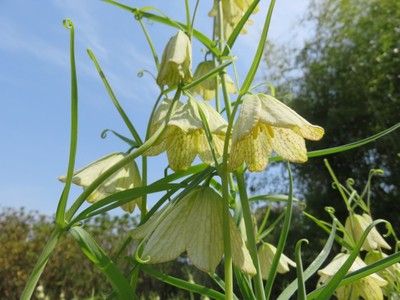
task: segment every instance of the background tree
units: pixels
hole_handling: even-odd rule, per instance
[[[324,140],[308,147],[325,148],[344,144],[370,136],[400,122],[400,2],[395,0],[323,0],[312,3],[308,19],[315,23],[315,34],[301,51],[297,59],[302,75],[297,81],[293,104],[294,108],[314,123],[325,127],[326,133]],[[370,169],[377,168],[384,170],[384,177],[373,180],[373,191],[372,212],[375,217],[383,217],[389,220],[399,231],[398,214],[400,208],[399,197],[400,170],[399,145],[400,131],[398,131],[370,145],[347,152],[327,157],[342,183],[350,176],[356,180],[356,189],[361,190],[366,182]],[[331,188],[331,178],[322,161],[323,158],[309,160],[309,163],[296,167],[308,205],[312,213],[321,213],[324,206],[332,206],[345,209],[343,205],[336,205],[335,199],[339,199],[337,191]]]
[[[317,124],[324,127],[326,133],[323,139],[317,143],[307,143],[308,150],[327,148],[352,142],[370,136],[400,122],[400,2],[395,0],[320,0],[311,2],[306,19],[314,29],[304,46],[293,60],[282,58],[282,53],[290,53],[291,50],[279,51],[272,45],[266,53],[267,72],[265,77],[276,86],[278,99],[282,99],[313,124]],[[326,157],[342,183],[350,177],[355,179],[355,188],[361,191],[367,180],[370,169],[377,168],[384,170],[384,176],[373,179],[372,194],[372,212],[375,217],[383,217],[391,221],[398,231],[400,227],[398,222],[400,170],[399,144],[400,132],[396,131],[376,142],[354,150]],[[307,201],[308,210],[318,216],[325,215],[324,206],[333,206],[342,217],[346,212],[338,193],[331,186],[331,177],[323,162],[324,157],[310,159],[308,163],[294,166],[299,183],[301,193]],[[276,74],[280,72],[281,76],[273,78],[268,75],[272,72]]]
[[[400,121],[400,1],[394,0],[313,0],[304,21],[312,28],[307,41],[301,49],[270,44],[265,53],[266,68],[263,77],[275,86],[277,98],[283,100],[313,124],[317,124],[325,128],[325,136],[320,142],[306,144],[309,150],[328,148],[360,140],[392,126]],[[310,159],[306,164],[293,164],[297,186],[296,196],[305,200],[307,205],[306,211],[321,219],[331,221],[324,208],[328,206],[334,207],[339,218],[343,223],[347,215],[347,211],[339,192],[332,187],[332,179],[322,159],[327,158],[340,182],[344,184],[349,177],[355,179],[354,188],[361,193],[367,181],[370,169],[378,168],[384,170],[384,175],[372,180],[371,193],[371,210],[374,218],[384,218],[391,222],[396,232],[400,230],[398,215],[400,208],[399,196],[400,172],[400,131],[398,130],[373,143],[357,149],[334,155]],[[314,224],[300,213],[294,215],[286,252],[290,255],[297,240],[304,237],[310,239],[310,246],[303,249],[305,265],[312,261],[316,254],[322,247],[327,236],[323,231],[316,230]],[[269,193],[287,192],[287,185],[280,183],[276,184],[273,173],[287,173],[276,164],[275,171],[262,174],[258,177],[250,176],[253,190],[267,189]],[[266,239],[276,242],[277,238],[273,233]],[[279,212],[280,206],[275,205],[275,211]]]

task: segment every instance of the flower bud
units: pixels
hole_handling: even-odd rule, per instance
[[[166,84],[169,88],[175,85],[180,85],[190,83],[193,79],[191,71],[192,55],[192,49],[191,42],[189,38],[183,31],[179,30],[177,34],[171,38],[167,44],[166,48],[164,50],[162,58],[158,75],[156,80],[158,85],[162,86]]]

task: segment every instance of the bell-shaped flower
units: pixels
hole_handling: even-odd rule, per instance
[[[193,79],[191,71],[192,57],[192,47],[191,42],[189,38],[183,31],[179,30],[177,34],[170,39],[163,53],[159,71],[156,81],[159,86],[167,85],[170,87],[176,85],[181,85],[186,83],[190,83]]]
[[[245,162],[249,170],[253,172],[258,172],[265,169],[272,151],[286,160],[292,162],[303,162],[307,161],[307,151],[305,145],[305,139],[312,140],[318,140],[322,138],[324,132],[323,128],[311,124],[283,103],[271,96],[262,94],[245,96],[241,108],[238,118],[235,123],[232,134],[232,142],[229,163],[229,169],[233,170],[240,166]]]
[[[224,253],[223,232],[223,205],[221,196],[212,188],[202,186],[194,189],[181,199],[175,203],[171,203],[151,219],[143,225],[131,231],[131,236],[135,239],[144,239],[145,243],[140,256],[145,261],[152,264],[170,261],[175,259],[181,254],[186,251],[190,260],[196,267],[205,272],[214,273],[217,266],[220,262]],[[254,275],[256,271],[251,258],[239,231],[234,222],[233,218],[229,216],[232,257],[233,264],[243,272],[250,275]]]
[[[168,122],[167,127],[164,133],[144,154],[150,156],[157,155],[166,150],[170,167],[175,171],[181,171],[189,168],[197,154],[204,163],[210,164],[214,161],[211,148],[206,135],[203,122],[200,115],[199,106],[208,122],[208,126],[211,132],[216,158],[222,157],[225,136],[227,127],[227,123],[217,111],[213,107],[206,103],[201,101],[196,102],[194,99],[190,99],[186,104],[180,104],[171,118]],[[156,112],[151,128],[153,133],[165,120],[165,117],[169,108],[170,101],[164,101]]]
[[[201,95],[204,100],[209,100],[215,97],[215,92],[217,88],[216,81],[216,77],[211,77],[194,86],[191,90],[192,93]],[[198,65],[194,74],[194,79],[200,78],[202,76],[206,74],[215,68],[215,64],[214,61],[204,61]],[[236,89],[234,83],[228,74],[223,74],[227,85],[227,89],[228,93],[232,93],[232,94],[236,93]]]
[[[365,213],[361,215],[357,214],[353,214],[346,219],[345,226],[347,233],[351,234],[355,243],[357,243],[366,229],[372,222],[371,216]],[[374,226],[369,233],[361,249],[362,250],[370,251],[378,249],[379,247],[387,249],[391,249],[390,245],[389,245],[379,233]],[[347,242],[349,242],[347,237],[345,234],[344,239]]]
[[[245,13],[252,3],[252,0],[223,0],[222,3],[223,25],[224,38],[227,39],[230,35]],[[209,13],[209,17],[216,17],[218,14],[218,5],[219,1],[215,0],[213,7]],[[219,28],[219,18],[216,18],[215,32],[216,36],[219,36],[219,32],[217,28]],[[248,32],[244,26],[241,31],[242,35]],[[253,23],[249,18],[246,22],[246,25],[249,25]],[[254,13],[258,12],[258,6],[253,12]]]
[[[360,296],[365,300],[383,300],[383,295],[381,287],[387,286],[387,281],[378,275],[374,273],[351,283],[350,284],[339,287],[335,290],[335,294],[338,300],[358,300]],[[340,253],[323,269],[318,271],[320,278],[318,283],[318,287],[328,282],[338,271],[351,254]],[[350,273],[367,266],[358,256],[348,271]]]
[[[142,185],[139,171],[136,162],[133,160],[118,170],[97,187],[87,198],[87,202],[94,203],[105,198],[106,197],[118,192],[137,187]],[[99,176],[121,160],[127,155],[123,153],[113,153],[99,159],[84,167],[74,172],[72,182],[78,186],[82,186],[84,190],[96,180]],[[140,207],[142,199],[140,196],[121,206],[123,210],[132,213],[136,205]],[[58,179],[64,183],[66,180],[66,176],[62,176]]]
[[[258,254],[259,258],[262,277],[263,279],[267,280],[271,265],[274,257],[276,253],[276,247],[268,243],[262,242],[258,249]],[[296,268],[296,263],[290,259],[282,253],[279,260],[277,271],[278,273],[283,274],[289,272],[289,265]]]

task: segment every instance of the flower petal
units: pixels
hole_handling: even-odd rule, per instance
[[[232,145],[236,144],[239,141],[243,139],[251,133],[259,121],[261,108],[261,103],[259,99],[256,95],[249,95],[245,96],[241,107],[239,115],[237,119],[233,128],[232,135]]]
[[[272,147],[275,152],[285,160],[292,162],[302,163],[307,161],[307,151],[305,146],[305,142],[304,138],[295,132],[289,129],[273,127],[274,136],[272,139]]]
[[[194,141],[194,135],[185,133],[181,130],[176,130],[174,135],[168,136],[166,145],[167,149],[167,155],[170,167],[175,171],[187,170],[190,166],[196,156],[196,151]]]
[[[214,273],[217,266],[221,260],[223,255],[223,244],[221,241],[223,240],[222,225],[222,199],[215,191],[210,188],[200,190],[193,199],[193,206],[188,221],[188,235],[186,235],[187,241],[187,253],[192,263],[201,270],[210,273]]]
[[[228,166],[229,170],[234,170],[245,162],[250,172],[259,172],[265,169],[267,165],[269,157],[272,151],[272,141],[267,126],[259,123],[248,136],[232,145],[232,148],[230,156],[229,164]]]
[[[309,140],[317,140],[321,139],[324,133],[324,129],[318,126],[313,125],[299,115],[293,110],[278,100],[271,96],[262,94],[258,94],[262,107],[262,113],[260,117],[263,123],[276,127],[290,128],[290,129],[294,130],[300,134],[305,138]]]

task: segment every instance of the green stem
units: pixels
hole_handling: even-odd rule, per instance
[[[22,300],[29,300],[32,296],[39,279],[44,269],[53,250],[57,244],[59,239],[64,232],[62,228],[56,227],[43,249],[41,254],[38,259],[36,264],[33,269],[20,298]]]
[[[229,192],[228,177],[229,175],[225,167],[221,175],[222,187],[223,209],[223,230],[224,252],[224,259],[225,281],[225,299],[233,299],[233,281],[232,258],[232,254],[230,232],[230,218],[231,216],[229,210]]]
[[[249,249],[250,254],[257,272],[254,278],[254,281],[256,297],[259,300],[264,300],[265,298],[262,278],[259,259],[257,250],[256,241],[250,208],[244,178],[244,173],[241,169],[241,171],[236,173],[237,182],[240,198],[245,225],[247,238],[247,245]]]

